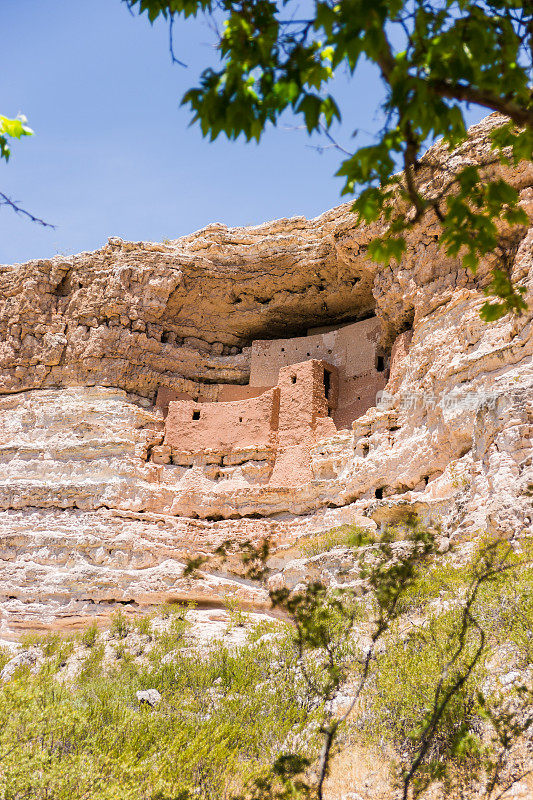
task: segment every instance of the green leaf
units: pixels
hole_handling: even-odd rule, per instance
[[[33,135],[33,131],[27,124],[27,120],[25,116],[21,115],[14,119],[9,118],[0,114],[0,158],[8,162],[11,154],[11,150],[8,138],[12,138],[19,139],[23,136],[28,136]]]
[[[383,264],[388,265],[393,259],[399,262],[406,249],[406,240],[402,237],[377,237],[370,242],[368,248],[368,256],[372,259]]]
[[[306,94],[300,101],[296,109],[297,113],[302,113],[304,117],[306,126],[309,133],[310,133],[318,128],[319,124],[322,107],[322,101],[320,97],[310,94]]]
[[[0,134],[0,158],[3,158],[7,162],[9,159],[11,151],[10,150],[6,137]]]
[[[23,136],[28,135],[33,135],[33,130],[27,126],[27,118],[21,115],[14,119],[10,119],[4,116],[0,115],[0,133],[11,137],[19,139]]]

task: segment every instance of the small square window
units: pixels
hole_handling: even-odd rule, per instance
[[[239,417],[239,422],[242,422],[243,421],[243,417]]]
[[[198,410],[194,411],[193,412],[192,419],[195,420],[199,420],[200,418],[200,411]]]
[[[293,375],[292,374],[291,379],[292,384],[295,384],[296,382],[296,377],[297,376]]]

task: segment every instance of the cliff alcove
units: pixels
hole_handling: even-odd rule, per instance
[[[400,264],[384,269],[368,260],[365,249],[377,228],[357,226],[347,203],[314,219],[284,219],[245,229],[213,225],[170,243],[126,242],[114,237],[95,252],[1,267],[0,430],[1,635],[8,638],[29,627],[69,628],[127,602],[139,610],[167,600],[189,599],[217,606],[232,597],[257,610],[268,606],[266,587],[241,580],[236,562],[217,572],[205,569],[197,582],[182,574],[189,555],[211,553],[224,541],[273,540],[276,581],[296,582],[308,575],[306,562],[294,562],[294,546],[301,538],[351,521],[372,528],[414,512],[441,528],[443,538],[470,536],[479,531],[519,533],[531,527],[532,339],[532,229],[524,230],[512,258],[512,278],[525,288],[530,312],[488,325],[479,318],[488,265],[475,278],[438,248],[438,227],[428,216],[409,232],[407,251]],[[469,142],[452,157],[467,162],[488,148],[493,116],[470,130]],[[522,164],[506,177],[520,190],[522,208],[533,213],[532,164]],[[337,579],[324,560],[312,568],[328,582]]]

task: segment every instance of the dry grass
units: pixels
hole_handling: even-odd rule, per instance
[[[395,794],[392,785],[390,763],[385,753],[376,748],[364,747],[354,745],[350,745],[339,752],[332,761],[330,773],[325,786],[325,800],[393,800]]]
[[[325,785],[324,800],[399,800],[402,792],[393,786],[393,752],[373,747],[366,747],[351,744],[345,747],[333,759],[329,776]],[[484,791],[480,794],[474,789],[463,789],[446,795],[441,785],[437,783],[427,789],[423,796],[424,800],[533,800],[533,770],[525,775],[532,763],[525,747],[522,759],[518,758],[514,766],[489,796]]]

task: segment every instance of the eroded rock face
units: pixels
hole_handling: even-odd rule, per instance
[[[96,384],[116,387],[152,398],[159,386],[167,384],[210,396],[201,383],[246,383],[249,375],[249,349],[252,340],[303,331],[312,325],[362,317],[373,311],[372,273],[364,259],[354,257],[355,243],[349,249],[342,245],[354,219],[345,205],[311,221],[300,218],[279,221],[250,229],[229,229],[217,224],[169,244],[128,243],[114,237],[97,252],[3,268],[0,313],[2,338],[0,391],[8,392],[47,387]]]
[[[212,553],[222,542],[272,539],[274,584],[293,583],[310,574],[333,580],[334,565],[301,558],[299,539],[354,520],[369,527],[403,519],[412,510],[442,527],[443,540],[483,533],[519,534],[531,527],[533,384],[531,309],[533,305],[533,228],[523,231],[508,253],[513,278],[526,288],[529,313],[487,325],[479,317],[489,260],[475,279],[437,249],[437,225],[426,219],[409,233],[409,247],[400,265],[379,270],[365,258],[366,245],[376,229],[356,227],[346,204],[313,220],[281,220],[247,230],[214,225],[170,244],[126,243],[114,238],[98,252],[1,268],[0,343],[0,589],[1,635],[10,636],[20,627],[77,625],[89,616],[104,616],[118,604],[135,610],[168,600],[193,599],[204,605],[221,605],[231,596],[248,607],[267,608],[267,589],[243,579],[237,559],[203,570],[199,581],[182,574],[188,557]],[[232,400],[231,387],[249,383],[252,341],[305,334],[308,329],[366,318],[374,312],[381,325],[379,348],[391,365],[384,397],[346,429],[337,429],[327,416],[322,438],[283,428],[293,453],[278,480],[266,447],[239,446],[237,429],[228,460],[197,456],[180,463],[164,457],[165,412],[154,404],[157,390],[166,386],[204,403],[220,399]],[[451,157],[462,164],[487,151],[487,130],[495,124],[493,116],[471,130],[471,141]],[[522,206],[533,216],[533,169],[523,164],[508,176],[520,190]],[[180,446],[178,424],[171,447]]]

